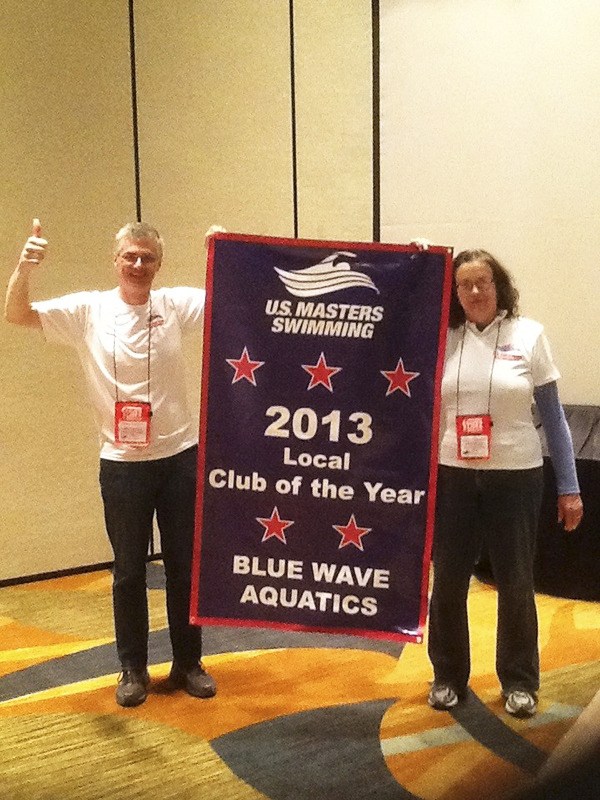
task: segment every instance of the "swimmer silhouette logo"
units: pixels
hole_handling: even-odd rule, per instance
[[[422,641],[434,497],[440,367],[445,337],[451,254],[445,247],[417,253],[413,247],[319,242],[218,234],[209,250],[201,410],[199,467],[191,619],[194,624],[242,625],[343,633],[409,641]]]

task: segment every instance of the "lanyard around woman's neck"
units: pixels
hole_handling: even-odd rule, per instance
[[[487,413],[488,417],[490,414],[492,386],[493,374],[498,344],[499,342],[500,330],[503,319],[502,318],[498,320],[498,325],[496,339],[493,354],[492,363],[490,371],[488,391]],[[463,353],[467,322],[465,321],[463,328],[457,373],[456,392],[456,416],[459,417],[460,375]]]
[[[151,324],[152,316],[152,298],[150,293],[149,295],[148,306],[148,337],[147,360],[147,402],[150,403],[150,370],[151,340],[151,334],[152,328]],[[118,404],[119,401],[117,370],[116,347],[117,334],[116,316],[115,316],[113,342],[113,365],[115,381],[115,399]]]

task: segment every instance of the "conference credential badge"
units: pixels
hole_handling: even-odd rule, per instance
[[[458,450],[457,457],[462,460],[467,459],[489,459],[491,450],[491,436],[492,420],[489,414],[481,415],[460,415],[456,417],[456,426]]]
[[[115,405],[115,423],[114,428],[115,444],[127,447],[144,448],[150,443],[150,422],[152,414],[150,403],[138,401],[117,401]]]

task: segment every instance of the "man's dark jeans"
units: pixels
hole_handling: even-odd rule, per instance
[[[100,459],[100,481],[106,528],[114,553],[113,602],[117,651],[123,669],[143,669],[147,666],[149,625],[146,580],[146,558],[152,533],[154,513],[157,519],[166,578],[166,601],[170,635],[174,660],[185,669],[197,664],[201,655],[201,628],[189,625],[189,610],[195,511],[197,447],[192,447],[172,457],[147,461],[123,462]]]

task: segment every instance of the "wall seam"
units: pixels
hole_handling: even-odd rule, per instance
[[[380,15],[379,0],[372,0],[372,143],[373,153],[372,157],[373,181],[372,195],[373,209],[373,241],[378,242],[381,238],[381,218],[380,165]]]
[[[135,44],[135,15],[134,4],[135,0],[128,0],[129,20],[130,67],[131,83],[132,125],[134,170],[136,217],[137,221],[141,221],[142,217],[141,198],[140,163],[139,152],[139,139],[138,116],[137,93],[136,55]]]
[[[297,168],[297,142],[296,119],[296,101],[295,90],[296,86],[295,65],[295,42],[294,19],[294,0],[289,0],[289,19],[290,41],[290,74],[291,126],[292,171],[292,188],[293,210],[293,232],[294,238],[298,238],[299,233],[298,220],[298,191]]]

